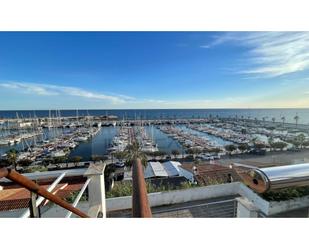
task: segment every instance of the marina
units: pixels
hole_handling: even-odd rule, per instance
[[[261,120],[256,118],[242,117],[227,118],[218,116],[201,117],[184,119],[176,117],[171,119],[142,119],[138,116],[134,119],[121,119],[115,115],[91,116],[87,110],[84,116],[80,115],[80,111],[76,111],[75,116],[66,117],[59,111],[49,112],[47,117],[38,118],[35,114],[30,118],[22,118],[16,112],[16,118],[2,119],[0,127],[0,153],[2,158],[6,158],[9,151],[17,150],[17,162],[38,165],[49,161],[58,162],[87,161],[96,158],[106,158],[110,159],[119,152],[124,152],[126,148],[132,141],[132,133],[140,146],[142,151],[150,156],[160,153],[169,156],[176,153],[185,156],[193,154],[202,159],[220,158],[221,156],[233,154],[245,154],[253,151],[290,150],[309,147],[309,126],[289,123]]]

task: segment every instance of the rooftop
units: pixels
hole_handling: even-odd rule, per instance
[[[193,173],[194,173],[194,166],[196,170],[195,177],[196,179],[200,185],[210,185],[218,183],[227,183],[235,181],[240,181],[240,177],[239,176],[235,170],[229,167],[217,164],[203,163],[196,164],[192,163],[183,163],[181,167]]]

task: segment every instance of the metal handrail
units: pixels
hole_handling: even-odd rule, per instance
[[[1,168],[0,171],[0,178],[4,177],[18,184],[32,192],[37,194],[62,207],[83,218],[88,218],[89,216],[85,214],[85,213],[74,207],[59,197],[49,192],[44,188],[40,186],[31,180],[15,171],[15,170],[5,168]]]
[[[133,189],[132,208],[132,216],[135,217],[148,218],[152,217],[151,209],[150,208],[147,194],[147,190],[145,181],[144,176],[143,167],[142,163],[140,159],[136,159],[132,170]]]

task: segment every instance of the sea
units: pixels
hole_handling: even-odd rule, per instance
[[[294,117],[297,115],[299,117],[298,124],[309,124],[309,108],[307,109],[176,109],[124,110],[60,110],[61,117],[74,116],[88,116],[86,115],[97,116],[112,115],[116,116],[120,119],[148,119],[152,120],[157,119],[170,119],[185,118],[183,119],[214,117],[239,117],[264,119],[270,121],[275,118],[277,122],[281,122],[281,117],[285,117],[286,123],[295,123]],[[100,131],[94,138],[87,142],[82,143],[78,146],[70,153],[69,157],[80,156],[85,160],[90,160],[92,155],[106,155],[114,136],[117,134],[119,127],[103,127]],[[160,150],[170,154],[173,150],[184,151],[181,145],[176,141],[169,137],[158,129],[154,127],[145,127],[147,134],[152,137]],[[0,118],[17,118],[42,117],[54,116],[59,115],[59,111],[53,110],[15,110],[11,111],[0,111]],[[229,142],[220,138],[195,131],[196,135],[206,136],[215,143],[221,145],[225,145]],[[12,148],[22,150],[21,143],[13,146],[0,146],[0,155],[5,153]],[[47,133],[45,137],[51,137]]]
[[[105,110],[85,110],[87,109],[79,110],[60,110],[61,117],[72,116],[88,116],[86,115],[97,116],[112,115],[116,116],[120,119],[162,119],[189,118],[205,118],[210,116],[229,117],[235,117],[235,116],[247,118],[256,118],[260,119],[264,118],[269,121],[273,118],[280,122],[282,116],[284,116],[287,123],[295,123],[294,117],[297,115],[299,117],[298,124],[309,124],[309,108],[303,108],[299,109],[293,108],[282,109],[278,108],[276,109],[135,109],[127,109],[119,110],[121,109]],[[0,110],[0,118],[16,118],[17,116],[21,118],[38,117],[49,117],[49,111],[51,116],[59,116],[59,110]]]

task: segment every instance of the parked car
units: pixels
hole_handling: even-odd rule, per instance
[[[117,162],[114,164],[116,168],[124,168],[125,166],[126,165],[122,162]]]

